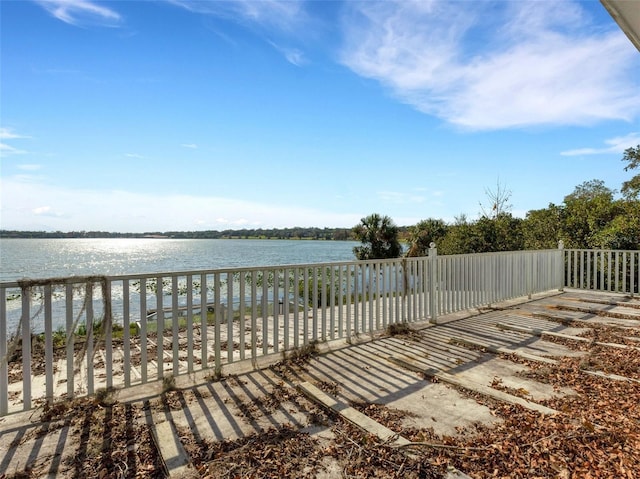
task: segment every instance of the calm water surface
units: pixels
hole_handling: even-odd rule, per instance
[[[12,281],[24,278],[34,279],[78,275],[111,275],[181,271],[275,265],[344,261],[354,260],[352,248],[360,243],[348,241],[238,240],[194,239],[1,239],[0,244],[0,281]]]

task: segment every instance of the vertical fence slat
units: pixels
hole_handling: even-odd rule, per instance
[[[245,360],[246,334],[246,283],[247,277],[245,272],[241,272],[239,282],[239,297],[240,301],[239,306],[239,348],[240,360]]]
[[[303,344],[306,346],[309,342],[309,326],[308,322],[309,310],[309,269],[304,267],[303,272],[302,284],[303,290],[303,311],[302,309],[303,317]]]
[[[74,323],[74,319],[73,298],[74,292],[72,284],[66,284],[65,289],[65,311],[66,349],[66,369],[67,391],[67,398],[73,399],[75,386],[74,357],[74,342],[75,338]]]
[[[257,291],[258,273],[255,269],[251,273],[251,353],[252,361],[255,366],[257,359],[257,326],[258,308]]]
[[[87,391],[90,395],[94,393],[94,365],[93,361],[94,357],[94,318],[93,295],[93,282],[89,279],[86,286],[86,349],[86,373]]]
[[[344,337],[344,322],[343,324],[344,318],[345,297],[344,295],[344,271],[342,266],[338,266],[338,337],[340,338]]]
[[[622,270],[620,274],[621,274],[622,278],[621,277],[622,287],[622,292],[626,292],[627,290],[627,274],[626,274],[628,262],[627,251],[625,251],[621,253]]]
[[[332,340],[336,338],[335,324],[336,314],[335,316],[336,302],[336,283],[335,267],[331,265],[329,276],[329,280],[330,288],[328,289],[329,299],[329,329],[329,338]]]
[[[0,416],[5,416],[8,412],[8,352],[7,333],[8,325],[6,288],[0,286]]]
[[[234,356],[234,323],[233,319],[234,315],[233,300],[233,289],[234,283],[233,274],[229,272],[226,277],[227,283],[227,358],[227,363],[229,364],[233,362]]]
[[[374,324],[374,283],[373,281],[375,273],[375,264],[373,263],[368,264],[366,269],[368,278],[367,285],[366,297],[368,297],[368,330],[372,332],[375,328]]]
[[[382,310],[382,326],[385,330],[389,324],[388,317],[388,299],[389,291],[387,277],[388,279],[388,263],[384,263],[381,268],[380,274],[381,288],[382,302],[381,306]]]
[[[147,358],[148,346],[147,311],[147,285],[146,278],[142,278],[140,281],[140,294],[139,298],[140,304],[140,323],[139,334],[140,356],[140,369],[141,381],[143,384],[147,382],[148,378],[148,362]]]
[[[123,310],[123,369],[124,383],[125,387],[129,387],[131,384],[131,334],[130,311],[130,286],[128,278],[122,281],[123,294],[122,304]]]
[[[194,354],[194,336],[193,313],[193,276],[190,274],[186,276],[186,305],[187,309],[186,324],[187,348],[187,369],[188,373],[192,373],[194,370],[193,352]]]
[[[299,334],[300,308],[299,303],[300,291],[300,287],[299,268],[294,268],[293,273],[294,297],[296,298],[294,302],[293,319],[293,342],[294,348],[299,348]]]
[[[269,326],[268,322],[269,318],[268,305],[268,270],[263,270],[262,287],[262,297],[261,301],[262,307],[262,326],[263,346],[262,350],[264,355],[268,355],[268,346],[269,344],[268,340]]]
[[[7,301],[6,290],[4,287],[0,287],[0,416],[6,415],[8,412],[8,364],[9,360],[8,355],[8,328]]]
[[[320,295],[318,299],[321,304],[321,340],[326,342],[327,336],[327,275],[327,270],[323,267],[319,269],[319,283],[317,287],[319,288],[318,294]]]
[[[53,401],[54,382],[53,373],[53,338],[52,315],[52,287],[50,283],[44,286],[44,316],[45,338],[45,379],[46,399],[49,403]]]
[[[200,310],[200,337],[201,359],[201,364],[202,368],[208,368],[208,296],[207,275],[203,273],[200,278],[201,287]]]
[[[178,298],[179,300],[178,276],[174,275],[172,277],[172,284],[171,288],[172,294],[172,343],[172,374],[175,376],[179,375],[179,360],[180,348],[179,341],[180,337],[179,334],[179,309]]]
[[[640,254],[633,252],[631,253],[631,257],[630,272],[631,270],[630,279],[630,294],[633,298],[635,291],[635,285],[640,283],[640,274],[636,277],[635,264],[635,259],[637,255],[639,259],[638,263],[640,263]]]
[[[106,281],[101,292],[104,296],[102,297],[103,303],[103,315],[101,323],[101,338],[104,337],[106,385],[107,389],[113,388],[113,344],[112,340],[113,336],[113,322],[111,294],[111,280],[104,280]],[[99,343],[97,345],[99,348]]]
[[[346,336],[347,340],[351,338],[352,334],[352,304],[354,303],[352,295],[352,280],[351,265],[346,265],[346,299],[345,303],[346,317]]]
[[[220,273],[216,273],[213,278],[214,284],[214,369],[216,376],[220,374],[222,369],[221,360],[221,322],[224,318],[221,299],[221,286]]]
[[[22,352],[23,395],[23,409],[27,410],[31,409],[31,338],[30,317],[31,287],[26,287],[22,289],[22,309],[21,324],[22,342],[21,346]]]
[[[359,276],[361,269],[361,265],[357,264],[354,265],[353,282],[353,330],[355,334],[361,333],[360,316],[360,310],[359,306],[360,302],[359,294],[360,294],[359,280]]]
[[[283,312],[282,310],[283,318],[283,346],[285,351],[289,349],[290,345],[290,286],[291,273],[290,269],[286,268],[283,271]]]
[[[273,272],[273,326],[273,330],[274,352],[279,352],[279,317],[280,313],[279,308],[279,292],[280,270],[276,269]]]
[[[159,275],[156,279],[156,322],[157,326],[156,331],[156,345],[157,375],[156,379],[161,380],[164,376],[164,359],[163,355],[164,351],[164,315],[163,292],[163,278]]]

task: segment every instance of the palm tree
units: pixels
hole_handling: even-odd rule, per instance
[[[374,259],[394,258],[399,257],[402,253],[402,249],[398,237],[398,228],[390,217],[384,216],[375,213],[361,219],[360,223],[353,228],[353,233],[356,239],[362,242],[361,246],[354,247],[354,253],[357,259],[361,260]]]

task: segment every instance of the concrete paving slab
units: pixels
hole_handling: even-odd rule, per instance
[[[434,369],[422,369],[420,365],[415,363],[412,358],[389,356],[389,361],[393,362],[402,367],[422,372],[427,375],[452,385],[473,391],[500,401],[518,405],[534,411],[549,415],[557,414],[557,411],[533,402],[504,392],[476,382],[461,374],[454,375]]]

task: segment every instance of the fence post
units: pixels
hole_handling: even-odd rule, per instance
[[[559,240],[558,244],[558,248],[559,254],[558,252],[559,259],[557,268],[558,272],[558,291],[562,292],[564,291],[565,277],[565,267],[564,244],[563,240]]]
[[[431,242],[428,256],[429,260],[429,292],[430,322],[437,325],[437,286],[436,282],[437,276],[437,250],[435,242]]]

